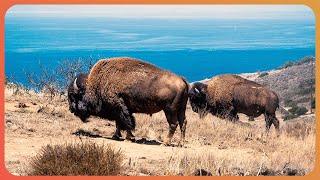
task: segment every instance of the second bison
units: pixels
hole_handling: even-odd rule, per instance
[[[112,138],[118,139],[121,135],[120,130],[126,130],[128,139],[134,138],[130,131],[135,129],[135,119],[132,113],[141,113],[152,114],[163,110],[169,124],[169,131],[167,139],[165,143],[169,144],[176,129],[179,123],[181,131],[181,141],[184,141],[186,126],[185,116],[186,104],[188,100],[188,83],[182,78],[170,72],[162,70],[152,65],[133,58],[110,58],[101,60],[94,65],[88,75],[81,74],[77,76],[69,86],[68,91],[68,95],[70,110],[83,121],[86,122],[90,115],[98,116],[116,121],[116,131]]]
[[[250,117],[257,117],[264,113],[266,124],[266,129],[269,130],[272,124],[279,130],[279,120],[277,119],[275,114],[276,110],[279,106],[279,100],[277,94],[264,86],[236,75],[227,74],[214,77],[205,83],[197,82],[192,85],[189,91],[190,104],[194,112],[198,112],[201,118],[209,112],[214,115],[232,120],[238,120],[237,113],[243,113]]]

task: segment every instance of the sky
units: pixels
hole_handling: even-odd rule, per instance
[[[287,19],[314,20],[314,15],[312,11],[309,7],[301,5],[17,5],[10,8],[7,13],[6,17],[87,17],[97,17],[120,18],[158,18],[166,19],[170,18],[177,19],[253,19]]]

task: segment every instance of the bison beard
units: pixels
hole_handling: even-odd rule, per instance
[[[197,82],[192,85],[189,91],[189,97],[191,106],[193,111],[198,113],[202,117],[209,112],[212,114],[221,118],[226,118],[232,121],[236,121],[239,119],[236,113],[243,113],[253,118],[264,114],[266,123],[266,130],[268,131],[273,123],[278,132],[279,130],[279,122],[275,114],[276,109],[279,107],[279,100],[277,94],[263,86],[252,81],[247,80],[239,76],[233,75],[220,75],[222,76],[217,76],[208,81],[206,84]]]
[[[127,139],[131,139],[133,135],[130,131],[135,129],[135,119],[132,113],[139,113],[152,114],[163,110],[166,116],[169,126],[169,132],[165,143],[169,144],[174,133],[179,124],[181,131],[181,139],[180,144],[184,141],[186,125],[185,116],[186,105],[188,98],[188,83],[182,78],[170,72],[162,70],[150,64],[131,58],[112,58],[98,61],[93,67],[88,75],[82,77],[78,76],[75,79],[69,86],[68,95],[71,112],[80,117],[82,121],[86,122],[89,116],[92,115],[116,121],[116,130],[113,137],[118,139],[121,135],[120,130],[127,130]]]

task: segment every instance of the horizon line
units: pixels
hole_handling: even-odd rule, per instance
[[[315,21],[315,17],[313,11],[308,6],[302,5],[14,5],[6,12],[6,17],[44,17],[67,18],[103,18],[101,17],[110,18],[133,19],[270,19],[311,20]]]

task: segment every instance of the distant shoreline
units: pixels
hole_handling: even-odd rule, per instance
[[[71,62],[80,60],[85,63],[89,60],[93,62],[103,58],[116,57],[122,57],[124,56],[137,58],[155,65],[163,69],[165,69],[184,77],[190,82],[198,81],[221,74],[234,74],[251,73],[269,71],[277,68],[289,61],[297,61],[302,58],[308,56],[314,56],[314,51],[311,49],[297,49],[293,50],[248,50],[244,51],[238,50],[229,50],[207,51],[202,50],[196,51],[191,51],[187,50],[181,51],[157,51],[153,52],[141,51],[133,51],[129,52],[119,51],[105,51],[100,53],[96,51],[92,51],[92,54],[96,54],[96,56],[89,56],[90,52],[84,51],[70,51],[70,54],[56,51],[43,53],[5,53],[5,72],[6,76],[14,78],[16,82],[29,86],[26,77],[26,72],[31,72],[35,74],[40,74],[40,65],[53,70],[58,67],[61,62],[66,61],[70,61]]]

